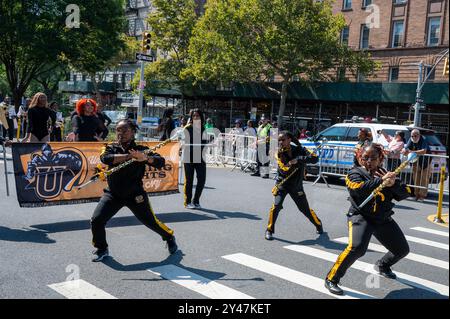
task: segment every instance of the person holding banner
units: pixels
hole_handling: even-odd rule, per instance
[[[30,142],[50,142],[50,135],[48,125],[50,121],[52,126],[53,126],[56,120],[56,116],[54,114],[49,108],[47,102],[47,96],[41,92],[37,92],[34,96],[30,104],[27,116],[28,118],[28,123],[27,134],[23,141]]]
[[[396,276],[390,268],[409,253],[409,248],[406,238],[398,225],[392,218],[394,205],[393,200],[399,201],[405,199],[411,195],[411,190],[396,178],[396,172],[388,172],[382,167],[384,152],[382,145],[373,143],[362,147],[357,151],[356,155],[359,165],[352,168],[346,178],[346,183],[350,196],[351,206],[347,214],[349,233],[349,242],[347,247],[340,255],[332,268],[327,275],[325,281],[325,287],[333,294],[342,295],[343,291],[338,285],[340,280],[355,261],[364,255],[368,247],[372,234],[376,237],[380,243],[388,249],[387,253],[375,263],[375,269],[380,275],[394,280]],[[384,188],[375,194],[374,198],[361,208],[362,203],[383,183]]]
[[[77,114],[72,119],[73,131],[75,135],[75,141],[94,142],[102,140],[102,135],[104,132],[104,124],[102,124],[96,113],[97,111],[97,103],[92,99],[80,99],[76,105],[76,110]]]
[[[323,234],[323,228],[322,223],[313,210],[309,206],[303,187],[304,169],[306,163],[311,163],[313,164],[318,162],[318,156],[302,146],[292,133],[283,130],[279,135],[278,139],[280,147],[279,150],[275,156],[278,163],[277,179],[277,183],[272,191],[274,198],[274,202],[270,210],[268,224],[265,235],[265,239],[269,240],[273,240],[273,234],[275,231],[275,223],[282,208],[285,197],[289,194],[294,201],[298,208],[316,228],[316,233]]]
[[[138,128],[134,122],[128,119],[125,119],[118,122],[116,128],[117,142],[109,144],[104,148],[100,156],[101,162],[109,166],[109,168],[114,167],[131,159],[135,159],[133,163],[112,174],[107,177],[108,188],[105,191],[93,214],[91,221],[91,227],[93,238],[92,242],[95,248],[93,262],[98,262],[109,256],[108,245],[106,239],[105,227],[107,222],[124,206],[128,207],[137,218],[146,226],[160,235],[163,240],[167,242],[169,253],[172,254],[177,251],[177,245],[175,240],[174,231],[158,220],[153,211],[146,193],[144,189],[142,180],[144,176],[146,165],[161,168],[165,165],[165,159],[156,153],[151,153],[147,155],[142,152],[148,148],[135,143],[134,136]]]

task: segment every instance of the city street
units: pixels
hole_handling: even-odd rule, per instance
[[[342,297],[332,295],[324,288],[323,281],[337,257],[346,247],[348,234],[345,214],[349,206],[347,191],[342,184],[330,184],[330,189],[323,183],[312,185],[312,181],[305,182],[305,190],[310,204],[324,224],[324,235],[316,235],[314,226],[299,212],[290,198],[286,199],[278,220],[274,241],[266,241],[263,236],[273,198],[271,192],[274,183],[273,179],[263,179],[221,167],[208,168],[206,187],[201,199],[202,210],[184,209],[182,193],[150,198],[152,206],[159,219],[175,231],[179,251],[171,257],[159,236],[145,227],[126,209],[122,209],[106,226],[111,257],[100,263],[91,262],[92,255],[91,236],[89,220],[95,207],[95,203],[34,208],[20,208],[17,201],[11,159],[8,163],[11,196],[6,198],[4,163],[0,165],[0,298],[106,298],[135,299],[139,298],[166,299],[228,298],[236,299],[255,298],[311,299],[338,298],[416,299],[449,298],[449,245],[448,228],[432,223],[426,218],[437,211],[437,195],[432,193],[424,204],[409,200],[396,204],[394,218],[399,224],[407,237],[410,247],[410,254],[393,267],[399,279],[391,280],[373,274],[373,263],[382,256],[380,243],[373,237],[368,252],[353,265],[341,282],[346,294]],[[448,213],[448,197],[445,197],[444,213]]]

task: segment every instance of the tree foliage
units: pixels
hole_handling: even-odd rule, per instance
[[[353,71],[357,70],[364,75],[373,71],[375,64],[363,54],[351,50],[340,43],[339,35],[346,23],[341,15],[333,15],[330,1],[296,0],[209,0],[205,14],[198,22],[193,32],[189,48],[189,65],[183,72],[183,76],[192,76],[198,81],[229,82],[247,82],[258,81],[280,94],[281,99],[278,123],[281,127],[287,95],[287,88],[294,78],[308,86],[317,81],[334,80],[336,72],[329,72],[335,67],[344,67]],[[280,92],[267,82],[275,76],[280,76],[282,84]]]
[[[17,107],[21,98],[32,80],[57,68],[61,61],[68,62],[73,66],[89,73],[94,72],[102,68],[109,59],[116,54],[121,45],[119,35],[123,30],[123,0],[98,0],[94,1],[72,0],[0,0],[0,61],[5,67],[6,76]],[[69,4],[76,4],[80,11],[80,28],[67,28],[66,20],[69,14],[66,9]]]
[[[152,48],[159,51],[160,57],[155,62],[148,64],[145,70],[145,77],[149,85],[165,87],[175,84],[181,87],[186,87],[193,81],[189,78],[180,76],[186,67],[189,54],[189,44],[192,32],[198,19],[198,8],[195,0],[175,0],[171,1],[161,0],[155,0],[151,2],[155,9],[148,17],[149,26],[152,37]],[[139,78],[139,74],[137,74],[135,80]]]

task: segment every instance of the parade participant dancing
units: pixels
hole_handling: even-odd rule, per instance
[[[146,226],[160,235],[167,243],[170,254],[177,252],[177,245],[173,234],[174,232],[157,219],[149,202],[148,197],[144,189],[142,180],[145,172],[146,165],[160,168],[165,165],[165,159],[156,153],[144,154],[143,151],[148,149],[148,147],[137,145],[134,140],[134,136],[138,128],[130,119],[120,120],[116,128],[117,142],[107,145],[102,152],[100,156],[101,161],[111,168],[129,160],[134,159],[133,163],[112,174],[107,177],[108,187],[105,191],[93,214],[91,221],[91,228],[93,236],[93,246],[98,249],[94,252],[95,257],[91,260],[97,262],[102,260],[109,255],[106,239],[105,227],[107,222],[124,206],[128,207],[139,220]]]
[[[306,163],[317,163],[318,159],[317,155],[309,151],[301,145],[299,141],[294,137],[292,133],[283,130],[279,135],[278,139],[280,148],[276,155],[277,163],[278,161],[277,182],[273,190],[274,198],[274,203],[271,208],[269,214],[269,219],[265,237],[268,240],[273,240],[273,234],[275,231],[275,225],[278,215],[282,208],[285,197],[289,194],[294,201],[298,208],[309,220],[316,228],[316,232],[320,234],[324,233],[321,221],[315,214],[314,210],[310,209],[303,186],[304,168]]]
[[[396,278],[390,267],[409,253],[409,247],[404,235],[397,223],[392,218],[394,205],[392,199],[399,201],[409,197],[411,192],[409,188],[396,179],[396,173],[386,171],[382,166],[384,157],[383,146],[374,143],[368,146],[361,147],[356,154],[360,166],[353,166],[346,178],[346,183],[350,196],[351,206],[348,213],[349,241],[347,248],[341,253],[325,280],[325,286],[331,293],[340,295],[344,292],[338,285],[347,270],[356,260],[364,255],[368,247],[372,234],[376,237],[380,243],[389,250],[375,265],[375,269],[384,277],[392,279]],[[375,194],[374,198],[365,205],[360,207],[369,195],[383,183],[384,188]]]

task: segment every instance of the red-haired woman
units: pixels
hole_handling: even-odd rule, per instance
[[[28,112],[28,125],[27,134],[24,139],[25,142],[50,142],[49,121],[51,121],[51,127],[55,124],[56,118],[53,113],[49,108],[47,102],[47,96],[41,92],[37,92],[34,96],[30,104]]]
[[[75,135],[75,141],[100,141],[103,130],[102,124],[96,114],[97,105],[95,101],[91,99],[82,99],[77,102],[76,107],[76,111],[77,115],[72,118],[72,123],[73,131]]]

